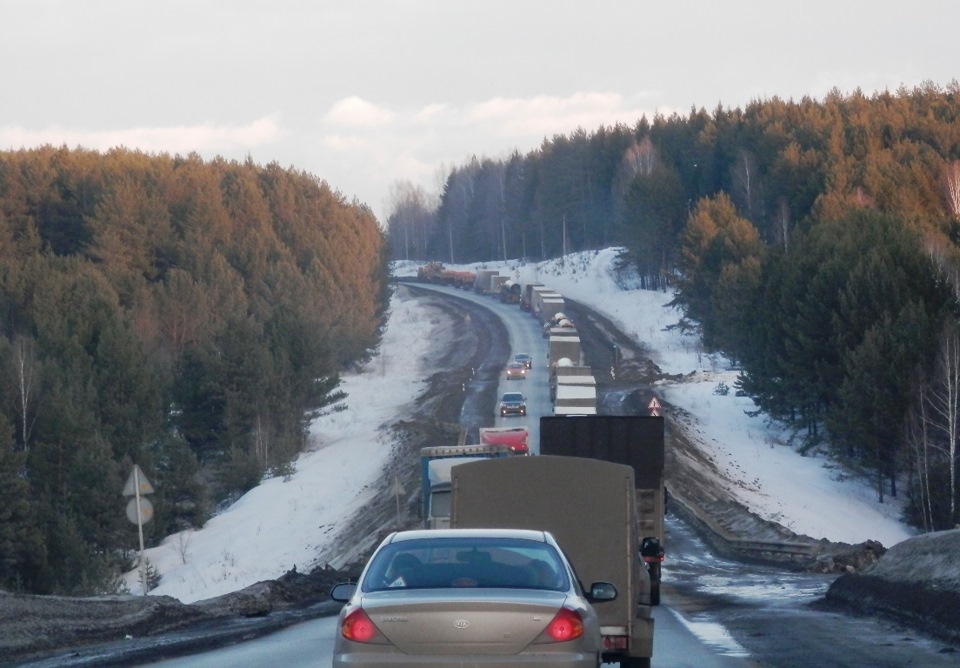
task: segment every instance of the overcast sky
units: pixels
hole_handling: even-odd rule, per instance
[[[403,179],[437,193],[444,171],[474,156],[503,157],[516,148],[524,154],[555,134],[624,122],[633,125],[643,114],[687,112],[692,108],[741,107],[758,98],[821,98],[834,87],[844,93],[913,87],[927,80],[944,87],[959,76],[956,40],[960,3],[955,0],[779,0],[579,0],[167,0],[149,3],[135,0],[0,0],[0,151],[49,144],[105,150],[120,145],[155,153],[188,154],[277,164],[313,173],[348,198],[367,203],[382,220],[389,213],[391,185]]]

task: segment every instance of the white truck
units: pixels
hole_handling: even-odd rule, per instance
[[[492,278],[500,273],[496,270],[478,270],[475,275],[474,290],[477,294],[489,294]]]
[[[565,307],[565,302],[562,296],[558,295],[553,296],[547,295],[543,295],[540,303],[539,320],[541,327],[545,326],[549,323],[559,320],[554,317],[562,313]]]
[[[451,468],[458,464],[484,459],[511,456],[512,452],[509,446],[498,444],[477,444],[469,445],[425,447],[420,450],[421,467],[422,509],[423,528],[432,529],[449,527],[451,483]]]
[[[556,390],[559,384],[578,385],[590,385],[596,387],[596,380],[593,374],[592,367],[584,366],[575,366],[572,361],[564,358],[555,366],[550,367],[549,378],[550,397],[551,401],[555,401],[556,397]]]
[[[542,308],[542,303],[544,298],[562,298],[562,296],[553,289],[545,286],[534,286],[531,292],[531,315],[540,323],[542,323],[540,312]]]
[[[560,360],[565,358],[570,360],[572,366],[583,366],[583,361],[581,349],[581,344],[579,336],[550,336],[548,340],[548,364],[551,369],[558,364]]]
[[[533,303],[534,295],[533,290],[538,287],[543,288],[543,284],[539,283],[525,283],[522,288],[522,294],[520,302],[520,307],[522,310],[530,312],[533,308]]]
[[[597,397],[595,384],[558,384],[555,389],[554,404],[554,416],[583,415],[597,415]]]

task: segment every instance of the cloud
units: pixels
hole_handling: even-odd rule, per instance
[[[602,125],[611,125],[621,122],[632,125],[644,115],[652,116],[654,107],[644,107],[618,93],[604,92],[578,92],[568,96],[549,96],[543,95],[526,98],[494,98],[477,104],[466,110],[468,122],[480,124],[496,124],[504,135],[515,135],[569,133],[580,127],[592,131]],[[652,94],[641,94],[636,98],[652,97]]]
[[[413,114],[413,121],[420,123],[428,123],[433,121],[438,118],[441,118],[448,109],[447,105],[438,103],[435,103],[424,106]]]
[[[497,97],[477,102],[460,105],[432,102],[417,108],[391,109],[373,104],[357,97],[349,97],[336,102],[323,118],[326,138],[323,144],[330,149],[355,150],[362,142],[357,139],[368,129],[377,129],[377,140],[382,142],[384,148],[418,150],[441,150],[444,145],[452,147],[468,143],[479,153],[494,145],[505,152],[517,147],[534,146],[545,136],[561,133],[571,133],[579,127],[592,131],[601,126],[622,123],[633,125],[643,116],[651,117],[658,110],[651,105],[642,106],[639,101],[655,98],[653,93],[639,93],[630,101],[619,93],[579,92],[566,97],[541,95],[525,98]],[[347,135],[355,136],[352,141],[344,141]]]
[[[114,130],[87,130],[54,126],[37,130],[14,126],[0,127],[0,145],[14,149],[48,145],[80,146],[90,149],[103,151],[120,146],[152,153],[236,153],[276,141],[283,136],[284,132],[276,118],[267,116],[239,126],[205,124],[150,127],[121,128]]]
[[[323,119],[325,123],[338,126],[357,127],[379,127],[389,124],[395,116],[394,112],[381,107],[355,96],[350,96],[335,103]]]
[[[388,196],[390,184],[401,180],[409,181],[430,191],[438,189],[438,172],[464,163],[473,155],[497,158],[506,156],[515,149],[523,153],[539,146],[544,137],[573,133],[579,126],[591,133],[600,127],[621,123],[632,126],[644,115],[651,119],[658,110],[653,103],[660,95],[647,91],[641,91],[628,98],[618,93],[598,92],[579,92],[566,96],[496,97],[464,104],[432,102],[416,107],[390,107],[369,102],[355,96],[338,100],[321,119],[319,133],[320,156],[339,176],[330,178],[349,192],[361,192],[376,210]]]

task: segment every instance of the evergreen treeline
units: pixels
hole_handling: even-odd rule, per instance
[[[130,568],[129,551],[136,546],[136,527],[125,518],[124,481],[137,463],[153,484],[154,521],[144,526],[150,542],[205,521],[212,502],[255,486],[267,470],[282,471],[302,449],[310,417],[339,397],[339,369],[366,356],[377,343],[388,300],[386,243],[372,212],[343,198],[309,174],[279,167],[186,157],[153,156],[121,149],[105,153],[49,147],[0,154],[0,587],[39,593],[88,593],[106,590],[121,569]]]
[[[879,499],[898,493],[897,482],[908,483],[910,521],[928,530],[951,527],[960,522],[956,469],[960,439],[960,347],[957,300],[960,288],[960,86],[955,80],[945,89],[933,84],[872,95],[831,93],[822,101],[757,100],[742,109],[691,110],[688,116],[642,118],[633,128],[621,125],[546,139],[537,150],[500,159],[475,159],[450,171],[437,205],[412,185],[399,188],[388,226],[394,257],[455,263],[521,257],[545,259],[564,252],[618,245],[647,288],[673,286],[687,326],[698,327],[709,350],[722,350],[742,367],[739,386],[773,416],[794,427],[804,448],[824,443],[852,466],[874,472]]]

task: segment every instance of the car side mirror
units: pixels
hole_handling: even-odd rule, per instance
[[[330,590],[330,598],[335,601],[342,602],[347,602],[352,598],[356,590],[357,584],[355,583],[338,583]]]
[[[591,586],[587,597],[590,602],[602,602],[615,600],[618,594],[616,587],[612,583],[604,582],[594,582]]]

